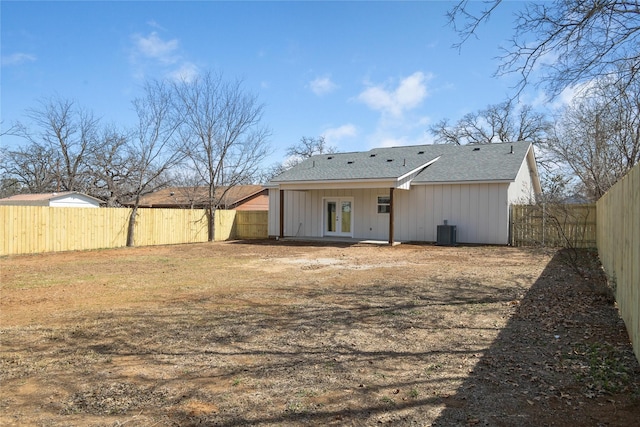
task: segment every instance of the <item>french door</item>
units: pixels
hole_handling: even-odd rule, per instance
[[[353,202],[352,198],[327,198],[324,202],[324,234],[328,236],[332,236],[353,237]]]

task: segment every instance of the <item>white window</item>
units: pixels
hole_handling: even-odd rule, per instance
[[[378,196],[377,199],[377,212],[380,213],[390,213],[390,203],[391,201],[390,196]]]

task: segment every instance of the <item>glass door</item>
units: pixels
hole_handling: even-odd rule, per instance
[[[337,198],[333,199],[325,199],[324,219],[325,235],[352,237],[353,220],[352,209],[353,203],[351,199],[345,198]]]
[[[351,234],[351,225],[352,217],[351,213],[352,207],[352,201],[343,201],[340,202],[341,209],[340,210],[340,232],[343,234]]]

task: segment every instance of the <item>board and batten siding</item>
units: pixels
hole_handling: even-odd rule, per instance
[[[412,185],[410,190],[399,190],[394,191],[395,211],[395,241],[414,241],[435,242],[437,237],[437,226],[443,224],[446,219],[450,225],[457,225],[457,240],[461,243],[509,244],[509,194],[518,199],[523,197],[525,187],[520,183],[444,184]],[[323,202],[326,197],[348,197],[353,199],[354,228],[353,238],[383,240],[388,239],[389,225],[389,215],[377,213],[377,197],[390,194],[388,188],[374,189],[285,191],[285,200],[284,235],[288,237],[323,237]],[[274,236],[279,235],[279,190],[274,188],[270,191],[269,222],[269,235]],[[520,190],[509,190],[512,185],[517,185]]]
[[[414,185],[409,192],[396,191],[395,230],[396,239],[400,241],[419,241],[434,242],[437,238],[437,226],[447,221],[449,225],[455,225],[457,230],[457,242],[464,243],[508,244],[509,225],[507,192],[508,183],[491,184],[487,183],[479,184],[442,184]]]
[[[328,198],[349,198],[353,200],[353,209],[354,221],[353,238],[388,240],[389,220],[388,214],[377,214],[377,196],[389,196],[389,189],[375,189],[307,190],[286,190],[284,204],[285,211],[284,222],[284,235],[288,237],[322,237],[324,233],[323,215],[324,211],[324,200]],[[269,189],[269,236],[279,236],[279,220],[280,194],[278,189]]]
[[[529,175],[526,168],[522,178],[511,183],[445,184],[413,185],[410,190],[399,190],[394,191],[395,207],[395,240],[434,242],[437,238],[437,226],[445,223],[457,226],[457,241],[461,243],[496,244],[509,244],[509,206],[515,200],[522,200],[530,195],[531,188]],[[288,237],[323,237],[323,200],[330,197],[347,197],[353,199],[354,230],[353,237],[361,239],[388,240],[389,224],[388,214],[377,214],[377,196],[389,195],[389,189],[313,190],[285,190],[284,235]],[[271,189],[269,201],[269,236],[279,236],[279,189]]]

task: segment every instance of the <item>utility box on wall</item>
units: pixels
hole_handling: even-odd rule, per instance
[[[448,225],[446,219],[443,225],[437,225],[437,240],[436,244],[439,245],[451,246],[456,245],[456,236],[457,230],[455,225]]]

